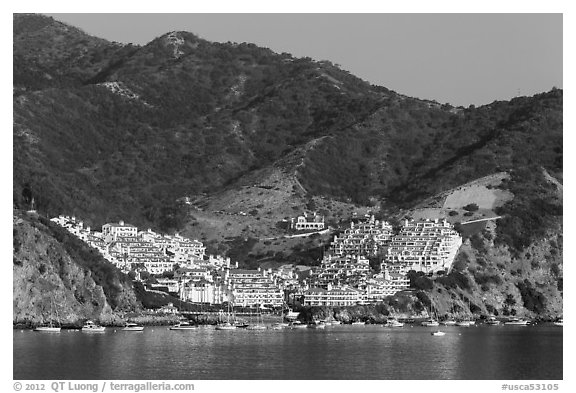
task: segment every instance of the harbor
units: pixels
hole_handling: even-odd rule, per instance
[[[149,326],[138,332],[123,331],[119,328],[108,328],[101,334],[86,334],[79,330],[63,330],[59,333],[40,333],[27,330],[13,330],[14,379],[99,379],[103,375],[110,379],[384,379],[392,380],[415,379],[562,379],[562,328],[549,323],[527,326],[491,326],[482,324],[472,327],[442,326],[443,336],[431,336],[438,327],[423,327],[415,323],[398,329],[381,325],[330,325],[323,329],[282,329],[218,331],[214,326],[201,326],[190,331],[175,331],[163,326]],[[81,352],[74,348],[84,348]]]

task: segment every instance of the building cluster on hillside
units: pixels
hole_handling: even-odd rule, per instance
[[[137,227],[123,222],[104,224],[101,232],[93,231],[74,217],[60,216],[51,220],[99,251],[105,259],[125,273],[132,271],[139,277],[145,272],[157,276],[150,284],[150,289],[174,294],[184,300],[196,303],[220,304],[226,301],[238,306],[251,306],[260,305],[279,306],[283,304],[284,296],[284,289],[294,287],[298,282],[296,274],[285,266],[276,271],[259,269],[255,270],[238,269],[238,263],[231,264],[230,258],[205,254],[206,249],[201,242],[183,237],[177,234],[172,236],[157,233],[151,230],[139,231]],[[169,275],[162,274],[169,271]]]
[[[149,290],[167,292],[193,303],[219,304],[229,302],[236,306],[253,306],[258,305],[279,306],[283,304],[285,292],[290,292],[304,301],[304,305],[321,306],[341,306],[377,302],[409,287],[408,270],[414,270],[432,274],[441,270],[449,271],[462,240],[450,224],[445,221],[405,221],[398,234],[394,234],[392,226],[388,222],[375,220],[373,215],[363,222],[352,223],[342,234],[336,236],[318,268],[313,269],[307,280],[299,281],[293,265],[285,265],[275,269],[238,270],[238,262],[232,264],[229,257],[206,255],[206,249],[202,243],[176,234],[172,236],[157,233],[151,230],[139,231],[137,227],[123,222],[104,224],[101,232],[93,231],[74,217],[60,216],[51,220],[99,251],[104,258],[124,272],[135,272],[138,280],[146,272],[156,277],[149,281]],[[382,258],[379,274],[372,273],[369,258]]]
[[[384,221],[380,222],[371,216],[367,221],[357,223],[351,222],[350,227],[335,237],[320,265],[310,277],[311,288],[301,291],[306,305],[321,306],[343,306],[352,304],[377,302],[385,298],[409,287],[408,271],[412,270],[433,273],[440,271],[449,272],[462,240],[449,222],[436,220],[413,221],[405,220],[398,234],[394,234],[392,225]],[[370,271],[369,257],[381,257],[380,273],[375,274]]]

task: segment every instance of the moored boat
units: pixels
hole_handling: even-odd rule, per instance
[[[501,321],[497,319],[493,315],[486,320],[486,325],[490,325],[494,326],[496,325],[500,325]]]
[[[61,331],[61,327],[56,325],[60,325],[60,321],[57,310],[54,306],[54,300],[51,296],[50,303],[50,319],[48,324],[43,326],[37,326],[33,331],[42,332],[58,333]],[[54,321],[54,315],[57,322],[55,325]]]
[[[316,322],[312,322],[307,325],[308,328],[319,329],[323,329],[327,326],[326,325],[324,322],[320,321],[314,321]]]
[[[355,321],[350,324],[352,325],[365,325],[365,322],[363,321]]]
[[[307,325],[297,320],[290,323],[289,326],[292,329],[296,329],[307,328]]]
[[[169,330],[192,330],[197,329],[197,326],[193,325],[188,322],[184,321],[170,327]]]
[[[457,326],[464,327],[469,327],[471,324],[469,320],[459,320],[461,321],[456,321],[455,325]]]
[[[226,323],[221,323],[217,325],[216,325],[215,329],[218,330],[233,330],[237,329],[237,326],[232,324],[228,322],[224,322]]]
[[[404,325],[404,323],[397,321],[399,320],[393,319],[389,319],[385,325],[383,326],[390,327],[403,327]]]
[[[563,325],[563,320],[562,318],[552,323],[556,326],[558,326],[562,327]]]
[[[450,319],[442,321],[439,323],[446,326],[453,326],[457,324],[457,321]]]
[[[428,319],[428,320],[421,322],[422,327],[423,326],[430,327],[434,327],[439,326],[439,322],[433,319]]]
[[[135,323],[127,323],[123,329],[121,330],[126,331],[143,331],[144,329],[144,327]]]
[[[39,326],[35,328],[34,327],[34,331],[41,332],[49,332],[58,333],[62,330],[61,329],[60,327],[50,326]]]
[[[516,318],[512,318],[505,322],[504,321],[504,325],[510,325],[523,326],[527,326],[529,323],[529,321],[527,320]]]
[[[105,331],[105,327],[98,325],[92,321],[88,319],[82,327],[81,331],[84,332],[103,332]]]

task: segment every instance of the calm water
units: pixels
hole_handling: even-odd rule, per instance
[[[429,334],[434,328],[420,327],[388,328],[378,325],[361,326],[329,326],[322,330],[313,329],[249,331],[245,330],[217,331],[210,327],[187,331],[171,331],[164,327],[150,327],[141,332],[126,332],[109,327],[105,333],[83,333],[79,331],[63,331],[59,334],[15,330],[13,334],[14,379],[170,379],[193,380],[218,379],[389,379],[393,380],[452,379],[562,379],[562,328],[551,326],[531,326],[525,327],[507,326],[441,327],[447,334],[438,338]]]

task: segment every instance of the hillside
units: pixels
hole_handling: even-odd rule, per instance
[[[331,235],[305,239],[286,239],[286,221],[305,210],[320,212],[334,229],[367,211],[398,220],[405,216],[448,216],[453,223],[481,217],[503,216],[485,226],[490,237],[473,240],[478,247],[462,248],[468,259],[462,270],[469,278],[505,270],[492,300],[496,308],[507,284],[518,305],[520,292],[545,292],[548,299],[559,296],[552,288],[561,280],[563,149],[563,90],[556,89],[530,97],[520,97],[479,107],[465,108],[407,97],[383,87],[371,85],[329,62],[295,57],[247,43],[213,43],[188,32],[168,32],[143,46],[125,45],[90,36],[80,30],[41,15],[14,14],[13,54],[14,81],[13,110],[13,207],[28,210],[33,198],[40,215],[74,214],[93,227],[121,219],[143,228],[151,227],[162,232],[179,232],[207,243],[209,251],[228,254],[247,266],[288,262],[314,265]],[[478,204],[479,210],[466,217],[466,204]],[[495,176],[499,181],[477,184],[478,179]],[[478,295],[484,291],[481,283],[468,289]],[[553,271],[553,277],[534,275],[539,271]],[[558,310],[552,301],[547,309]]]

